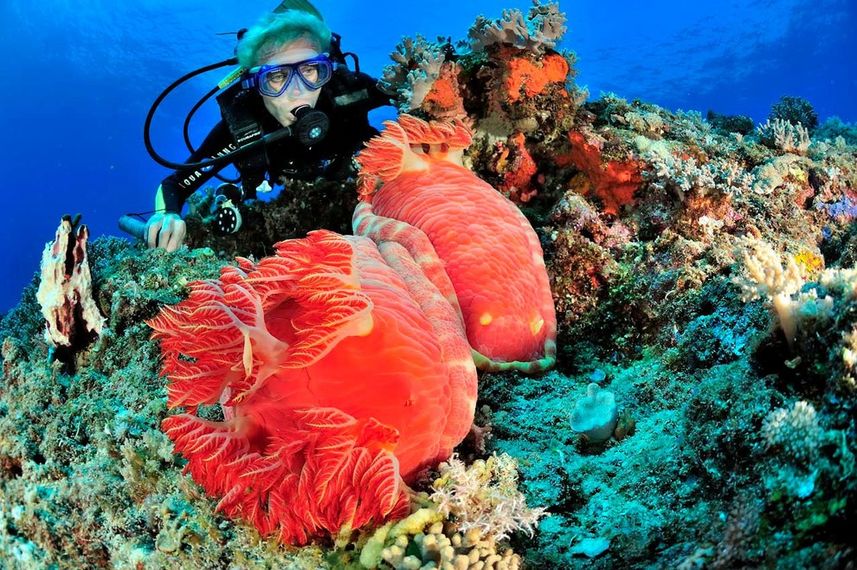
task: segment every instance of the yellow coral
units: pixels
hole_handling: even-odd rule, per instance
[[[398,523],[389,523],[375,531],[361,551],[359,562],[365,568],[393,568],[397,570],[427,570],[431,569],[458,570],[493,568],[500,570],[515,570],[521,567],[521,557],[508,548],[499,549],[496,541],[492,536],[484,537],[478,528],[462,531],[457,524],[443,521],[444,517],[434,506],[418,510]]]
[[[801,271],[803,278],[808,280],[816,278],[824,268],[824,261],[823,257],[809,250],[803,250],[793,257]]]
[[[787,340],[791,344],[795,339],[797,327],[791,295],[800,290],[804,282],[800,269],[793,256],[786,255],[785,265],[779,254],[765,241],[748,239],[744,257],[746,278],[736,280],[737,284],[743,289],[745,301],[766,297],[772,302]]]

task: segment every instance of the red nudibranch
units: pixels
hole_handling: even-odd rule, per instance
[[[371,240],[316,230],[303,239],[279,242],[276,255],[255,263],[239,258],[239,267],[224,267],[219,280],[194,282],[188,299],[163,311],[149,322],[161,344],[170,408],[184,406],[188,412],[166,418],[161,426],[188,460],[188,471],[209,494],[222,497],[218,506],[230,516],[248,518],[264,535],[276,534],[283,543],[295,544],[407,515],[406,485],[425,468],[446,459],[471,428],[476,399],[476,372],[457,313],[418,272],[402,278],[384,261]],[[222,403],[224,421],[211,421],[197,417],[198,406]]]
[[[217,509],[252,522],[263,535],[276,535],[282,542],[299,545],[318,537],[338,536],[408,514],[407,487],[423,470],[449,457],[471,428],[476,400],[476,369],[540,371],[555,363],[556,319],[540,244],[534,231],[516,206],[460,164],[463,149],[470,143],[471,132],[462,121],[430,124],[405,114],[361,153],[360,204],[354,214],[355,237],[320,230],[276,245],[276,255],[255,263],[239,257],[237,267],[224,267],[218,280],[192,282],[188,299],[165,309],[149,323],[161,345],[170,408],[184,407],[186,412],[167,417],[162,424],[195,480],[212,496],[221,497]],[[220,404],[222,420],[200,418],[200,407]]]
[[[555,361],[556,315],[541,246],[537,235],[521,211],[510,201],[462,165],[463,150],[471,143],[471,131],[463,121],[429,123],[409,115],[401,115],[397,122],[387,121],[384,133],[369,142],[358,158],[361,168],[359,190],[362,200],[355,211],[353,225],[355,234],[368,236],[380,244],[391,242],[403,244],[425,273],[454,306],[460,310],[477,366],[487,370],[517,369],[527,372],[537,372],[551,367]]]

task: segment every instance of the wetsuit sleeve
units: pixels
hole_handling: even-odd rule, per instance
[[[165,178],[161,184],[161,196],[163,200],[163,207],[166,212],[180,213],[188,197],[214,176],[217,172],[226,166],[225,164],[220,166],[203,170],[190,168],[177,170]],[[225,122],[221,121],[216,124],[196,151],[184,162],[189,163],[199,162],[235,150],[235,143]]]

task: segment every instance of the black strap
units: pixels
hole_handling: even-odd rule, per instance
[[[264,133],[260,120],[261,106],[258,96],[254,91],[241,89],[240,82],[237,82],[217,97],[221,110],[221,114],[234,140],[239,148],[262,138]],[[269,164],[267,153],[263,150],[259,152],[251,152],[241,156],[235,161],[235,166],[241,175],[242,185],[248,197],[255,196],[255,189],[262,181]]]

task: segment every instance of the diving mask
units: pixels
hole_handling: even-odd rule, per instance
[[[326,54],[321,54],[312,58],[298,62],[287,64],[267,65],[251,68],[242,83],[244,89],[257,88],[261,94],[271,97],[277,97],[283,94],[289,87],[292,81],[296,78],[309,90],[315,90],[320,88],[329,81],[332,75],[332,62]]]

